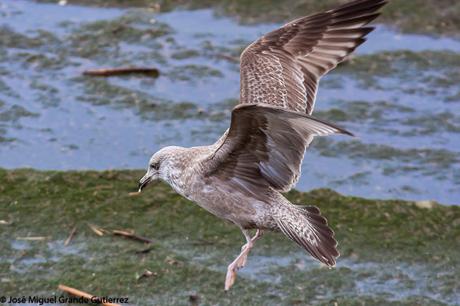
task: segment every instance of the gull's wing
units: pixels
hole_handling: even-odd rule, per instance
[[[297,181],[300,174],[300,168],[305,150],[315,136],[324,136],[337,133],[351,135],[351,133],[334,125],[307,115],[261,104],[262,105],[239,105],[232,111],[231,126],[227,133],[216,143],[214,152],[205,159],[207,171],[204,176],[212,176],[225,182],[232,190],[236,189],[251,196],[260,197],[264,195],[268,187],[284,192],[290,190]]]
[[[366,26],[379,15],[378,11],[388,0],[356,0],[328,11],[301,18],[293,21],[276,30],[265,35],[250,45],[243,51],[240,61],[240,104],[253,104],[264,103],[294,111],[311,114],[313,110],[319,79],[332,69],[357,47],[365,41],[365,36],[374,29]]]

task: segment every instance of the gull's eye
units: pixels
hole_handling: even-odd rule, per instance
[[[155,170],[159,170],[160,164],[158,163],[154,163],[150,165],[151,168]]]

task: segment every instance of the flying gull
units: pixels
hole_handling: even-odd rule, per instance
[[[240,59],[240,102],[232,111],[230,127],[214,145],[186,148],[173,146],[163,148],[151,157],[147,172],[139,183],[139,192],[151,182],[159,179],[168,183],[175,191],[220,218],[229,221],[239,227],[246,239],[246,243],[237,257],[228,267],[225,283],[225,291],[235,282],[237,270],[245,266],[249,252],[265,231],[280,231],[307,251],[316,259],[328,266],[333,267],[339,254],[333,230],[329,226],[317,207],[294,205],[281,194],[292,189],[298,180],[305,151],[314,137],[336,134],[353,135],[342,128],[311,116],[314,106],[319,79],[339,64],[357,47],[365,41],[365,36],[373,30],[368,24],[379,16],[379,9],[386,4],[387,0],[356,0],[327,11],[297,19],[263,36],[248,46],[242,53]],[[255,235],[251,236],[250,229],[256,229]]]

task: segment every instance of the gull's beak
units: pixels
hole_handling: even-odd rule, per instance
[[[138,191],[139,193],[150,183],[152,179],[150,175],[149,177],[149,173],[147,173],[140,179],[139,183],[139,187]]]

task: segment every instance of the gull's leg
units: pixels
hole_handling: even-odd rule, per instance
[[[246,264],[249,253],[249,252],[254,245],[255,242],[263,236],[263,230],[257,229],[256,234],[250,240],[250,241],[242,247],[242,253],[248,245],[248,243],[250,243],[250,246],[246,253],[246,255],[242,257],[241,266],[240,268],[244,267]]]
[[[263,231],[258,229],[254,237],[251,238],[250,234],[247,230],[241,229],[247,241],[247,243],[242,247],[241,252],[232,263],[228,266],[225,284],[225,290],[229,290],[234,283],[236,279],[237,271],[243,267],[244,267],[247,261],[248,254],[254,245],[254,242],[260,238],[263,234]]]

